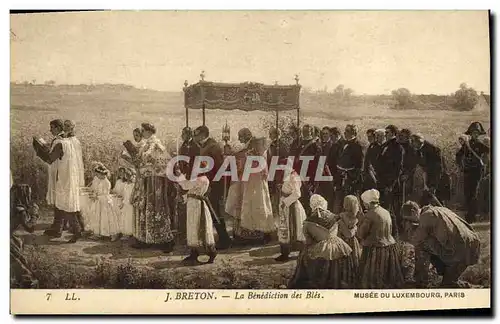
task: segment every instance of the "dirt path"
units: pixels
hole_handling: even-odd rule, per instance
[[[205,264],[194,266],[187,266],[182,263],[182,259],[188,254],[186,247],[177,246],[173,252],[168,254],[152,249],[132,249],[130,240],[122,240],[114,242],[100,240],[82,239],[75,243],[71,244],[66,243],[71,234],[64,233],[62,238],[49,240],[42,232],[52,223],[52,216],[45,211],[37,226],[35,233],[31,234],[22,231],[18,231],[27,246],[31,246],[42,254],[44,258],[57,258],[58,262],[64,262],[80,269],[94,270],[101,261],[105,261],[115,265],[126,264],[130,263],[137,266],[162,273],[175,273],[175,277],[180,276],[187,280],[205,275],[218,275],[223,272],[227,272],[225,276],[231,278],[236,271],[239,275],[252,277],[259,281],[264,280],[266,287],[271,288],[285,285],[294,270],[296,263],[297,252],[291,254],[291,260],[285,263],[278,263],[274,259],[279,253],[279,246],[275,244],[258,247],[232,248],[228,250],[219,252],[214,264]],[[489,229],[489,223],[480,223],[473,226],[482,231]],[[201,255],[199,260],[204,262],[209,258]]]

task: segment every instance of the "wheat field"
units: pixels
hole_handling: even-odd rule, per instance
[[[46,191],[46,166],[35,155],[31,142],[34,135],[49,139],[49,121],[58,118],[75,120],[77,124],[77,137],[81,140],[86,170],[86,176],[90,176],[89,166],[92,161],[102,161],[111,171],[116,169],[123,142],[132,138],[132,130],[143,122],[151,122],[156,126],[158,137],[167,144],[171,151],[175,151],[180,135],[181,130],[185,125],[185,112],[182,93],[170,93],[115,86],[101,87],[71,86],[30,86],[14,85],[11,89],[11,130],[10,163],[14,181],[28,184],[32,186],[35,199],[42,202]],[[301,123],[308,123],[317,126],[336,126],[342,129],[347,124],[357,124],[360,130],[360,141],[367,143],[363,135],[368,128],[378,128],[392,124],[421,133],[431,142],[437,145],[443,150],[447,168],[457,183],[459,178],[454,160],[455,153],[458,148],[457,137],[466,130],[471,121],[481,121],[487,130],[490,124],[490,112],[460,112],[441,110],[415,110],[405,111],[391,109],[390,104],[381,104],[359,99],[346,103],[339,103],[318,100],[301,102]],[[231,141],[237,141],[237,131],[244,127],[249,127],[254,134],[264,136],[269,126],[275,123],[275,113],[256,111],[252,112],[211,110],[206,111],[206,124],[211,131],[211,136],[220,140],[222,127],[226,122],[231,128]],[[189,126],[194,127],[202,124],[202,112],[197,110],[189,110]],[[280,113],[280,126],[284,126],[296,119],[296,111]],[[460,200],[460,191],[455,183],[455,200]]]

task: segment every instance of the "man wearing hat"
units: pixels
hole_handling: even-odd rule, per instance
[[[402,203],[400,200],[400,183],[399,185],[400,176],[403,172],[404,150],[397,140],[398,128],[394,125],[389,125],[385,128],[386,140],[383,146],[378,161],[379,168],[377,171],[378,188],[381,195],[381,206],[390,211],[393,222],[392,231],[393,236],[397,235],[400,225],[399,211]]]
[[[466,220],[471,223],[476,222],[476,215],[478,211],[477,200],[478,198],[479,184],[483,175],[485,164],[485,156],[489,154],[489,148],[479,140],[479,136],[487,134],[480,122],[472,122],[465,134],[470,136],[470,140],[464,141],[462,146],[456,154],[456,162],[463,173],[464,177],[464,190],[465,204],[467,211],[466,216]]]
[[[402,206],[402,213],[405,232],[404,239],[415,247],[415,279],[418,287],[426,287],[429,282],[429,265],[433,264],[439,275],[444,276],[441,285],[444,288],[455,288],[460,285],[458,279],[468,266],[477,264],[480,254],[480,241],[478,235],[469,224],[449,209],[444,207],[426,206],[421,209],[417,203],[409,201]]]

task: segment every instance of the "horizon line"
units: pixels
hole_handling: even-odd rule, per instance
[[[42,83],[31,83],[31,81],[26,80],[20,81],[16,80],[14,81],[10,81],[10,84],[18,85],[39,86],[57,87],[58,86],[103,86],[107,85],[114,86],[123,86],[133,88],[139,90],[143,90],[159,92],[170,93],[183,93],[183,89],[181,88],[178,90],[163,90],[142,86],[132,85],[134,84],[116,83],[105,82],[99,83],[59,83],[55,82],[54,84],[45,84],[45,82],[52,81],[54,80],[47,80]],[[325,91],[324,89],[316,89],[309,87],[304,87],[302,84],[302,90],[306,91],[310,93],[324,93],[333,94],[334,87],[330,90]],[[359,93],[354,90],[353,94],[350,96],[392,96],[392,93]],[[410,91],[412,95],[427,95],[448,96],[453,92],[447,93],[420,93],[412,92],[411,89],[406,88]],[[485,91],[474,89],[476,91],[480,94],[491,95],[490,91]],[[398,89],[405,88],[405,87],[399,87]],[[397,89],[393,89],[390,91],[397,90]],[[237,85],[239,83],[233,82]],[[457,86],[457,91],[459,88]]]

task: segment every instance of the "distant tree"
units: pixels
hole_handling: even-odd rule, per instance
[[[24,81],[21,83],[25,86],[28,86],[30,83],[28,81]]]
[[[406,109],[410,108],[414,102],[413,102],[411,93],[408,89],[404,88],[400,88],[396,90],[393,90],[392,93],[393,99],[397,101],[397,108]]]
[[[44,82],[45,85],[50,86],[55,86],[56,82],[53,80],[48,80]]]
[[[344,96],[344,85],[340,84],[334,89],[334,91],[333,92],[335,97],[338,98],[342,99]]]
[[[348,88],[344,90],[344,97],[349,98],[354,92],[354,90],[350,88]]]
[[[457,110],[464,111],[469,111],[473,109],[478,102],[479,98],[477,91],[470,87],[468,87],[466,83],[461,83],[459,89],[455,92],[454,97],[456,101],[453,107]]]

